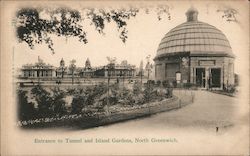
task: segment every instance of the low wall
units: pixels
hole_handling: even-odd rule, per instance
[[[238,95],[235,93],[229,93],[222,91],[210,90],[210,92],[214,93],[228,96],[232,97],[236,97]]]
[[[133,107],[123,108],[119,111],[112,112],[106,113],[108,112],[91,113],[83,114],[67,115],[62,117],[56,118],[48,118],[38,119],[31,121],[23,121],[18,123],[18,127],[19,126],[26,128],[42,128],[49,127],[47,128],[56,127],[66,127],[87,128],[92,127],[109,124],[118,122],[137,118],[141,117],[150,116],[150,115],[162,112],[180,108],[184,106],[193,102],[193,96],[188,96],[184,99],[181,99],[175,96],[174,97],[160,101],[148,103],[146,104],[134,106]]]

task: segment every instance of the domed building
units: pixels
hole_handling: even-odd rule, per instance
[[[163,81],[165,80],[169,82],[175,82],[180,85],[187,83],[191,83],[196,85],[201,88],[207,88],[222,89],[234,84],[234,55],[231,48],[230,44],[226,37],[220,30],[213,26],[209,24],[202,22],[198,21],[198,10],[192,7],[186,12],[187,21],[177,26],[168,32],[163,38],[160,43],[158,48],[156,57],[154,58],[155,64],[155,79]]]

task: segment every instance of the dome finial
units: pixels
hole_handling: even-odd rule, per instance
[[[198,19],[198,10],[192,6],[191,6],[186,13],[187,18],[187,22],[193,21],[197,21]]]

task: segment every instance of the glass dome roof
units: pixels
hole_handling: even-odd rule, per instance
[[[187,22],[181,24],[177,26],[168,32],[162,39],[157,51],[157,57],[164,55],[187,52],[190,52],[190,55],[208,55],[221,56],[221,55],[225,56],[229,56],[233,57],[232,49],[226,37],[220,30],[213,26],[203,22],[197,20],[198,15],[198,11],[194,8],[190,8],[186,13],[187,17]]]

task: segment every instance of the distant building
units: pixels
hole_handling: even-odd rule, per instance
[[[71,68],[71,66],[65,66],[65,60],[64,62],[63,57],[60,62],[60,66],[57,68],[56,69],[56,77],[59,78],[68,78],[70,77],[71,79],[72,75],[72,71],[74,75],[74,77],[80,77],[81,68],[80,67],[76,67],[74,64],[74,69]]]
[[[113,78],[120,78],[118,77],[130,78],[134,77],[136,73],[136,70],[135,65],[128,64],[127,61],[122,61],[121,64],[115,64],[113,68],[111,70],[108,65],[101,67],[97,68],[94,73],[96,75],[94,76],[101,77],[107,77],[109,76]]]
[[[186,13],[187,18],[187,22],[181,24],[177,26],[168,32],[161,41],[158,48],[156,57],[154,58],[155,64],[155,79],[163,81],[176,82],[180,84],[191,83],[196,85],[202,88],[206,88],[222,89],[234,84],[234,55],[231,48],[230,44],[225,35],[219,30],[215,27],[209,24],[202,22],[198,21],[198,11],[194,8],[190,8]]]
[[[80,77],[90,78],[94,76],[94,70],[91,66],[91,63],[88,57],[87,60],[86,60],[84,68],[82,69],[80,73]]]
[[[30,79],[34,78],[36,79],[39,78],[50,78],[55,77],[55,69],[52,65],[46,64],[38,57],[38,62],[34,64],[27,64],[22,66],[21,71],[21,78],[32,78]]]
[[[135,66],[127,63],[128,62],[123,60],[121,64],[115,64],[113,69],[109,69],[107,65],[96,68],[93,68],[89,59],[86,60],[85,65],[84,67],[76,67],[75,64],[71,64],[68,66],[65,65],[65,60],[64,62],[63,57],[60,61],[60,63],[59,67],[55,67],[51,65],[47,64],[46,64],[39,58],[38,57],[38,62],[34,64],[29,64],[23,65],[21,69],[18,69],[19,74],[19,78],[33,79],[44,78],[48,78],[52,79],[54,78],[61,79],[65,78],[66,79],[74,77],[75,78],[91,78],[95,77],[99,78],[108,77],[108,72],[112,78],[119,78],[117,77],[129,78],[134,77],[136,74],[136,70]],[[73,76],[71,75],[74,74]]]
[[[65,76],[66,74],[67,76],[67,67],[65,65],[65,60],[64,62],[63,57],[60,62],[60,66],[57,68],[56,69],[56,77],[64,78]]]

